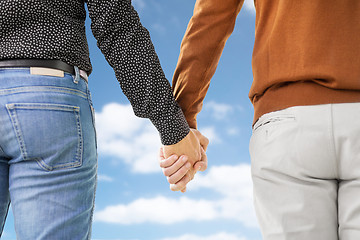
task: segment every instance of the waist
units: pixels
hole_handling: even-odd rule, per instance
[[[360,102],[360,90],[353,90],[335,89],[323,86],[311,81],[300,81],[278,87],[269,88],[264,94],[253,99],[254,111],[254,123],[264,114],[296,106],[304,106],[325,104],[338,103],[349,103]]]
[[[76,67],[68,64],[62,61],[54,59],[49,60],[41,59],[11,59],[9,60],[0,60],[0,68],[18,68],[29,67],[32,74],[39,75],[43,75],[56,76],[63,75],[64,72],[69,73],[76,76]],[[79,74],[84,80],[88,81],[88,75],[86,71],[79,69]]]

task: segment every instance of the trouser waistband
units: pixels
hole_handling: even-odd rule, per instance
[[[88,76],[86,71],[77,68],[77,66],[73,66],[66,63],[62,61],[53,59],[52,60],[38,59],[11,59],[9,60],[0,60],[0,68],[24,67],[35,68],[37,68],[32,72],[35,74],[39,74],[44,73],[44,75],[53,75],[52,72],[46,69],[53,69],[58,70],[69,73],[73,75],[77,75],[78,74],[84,79],[88,82]]]

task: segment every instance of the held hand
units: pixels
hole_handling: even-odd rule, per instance
[[[200,144],[202,148],[201,153],[201,160],[195,163],[193,167],[196,171],[205,171],[207,168],[207,160],[206,151],[210,140],[203,135],[197,130],[196,129],[192,129],[192,130],[199,140]]]
[[[180,190],[183,192],[187,191],[186,190],[186,185],[191,179],[190,174],[187,172],[191,169],[191,164],[186,160],[188,160],[187,156],[183,155],[180,157],[176,156],[178,155],[173,155],[166,159],[165,158],[163,152],[163,148],[160,148],[159,154],[159,158],[160,166],[163,170],[163,174],[167,177],[167,180],[170,184],[170,189],[174,191],[178,191]]]
[[[183,154],[180,158],[176,155],[173,155],[166,159],[164,157],[163,152],[161,147],[159,155],[160,167],[162,167],[163,172],[167,179],[170,184],[170,189],[174,191],[178,191],[185,192],[186,190],[186,186],[194,177],[196,173],[196,168],[191,170],[191,164],[187,161],[187,157]],[[201,161],[198,161],[195,165],[199,164],[197,169],[201,168],[201,172],[205,170],[207,166],[207,157],[204,149],[201,147],[202,153],[202,157]]]
[[[176,191],[180,191],[185,192],[187,183],[193,179],[197,171],[202,171],[206,170],[207,166],[207,157],[205,152],[210,141],[204,136],[196,129],[191,129],[190,133],[181,141],[175,145],[167,146],[163,146],[160,150],[159,159],[160,157],[160,167],[162,167],[164,175],[166,176],[170,185],[171,190]],[[173,153],[177,153],[179,155],[184,155],[179,158],[175,155],[168,156]],[[200,147],[200,158],[198,158],[199,154],[197,152]]]
[[[197,136],[195,135],[197,134],[195,129],[190,129],[190,131],[186,137],[179,142],[175,144],[171,145],[167,145],[163,146],[163,149],[164,157],[167,158],[174,154],[178,156],[185,155],[188,157],[188,161],[190,162],[192,166],[198,161],[201,159],[201,149],[200,142]]]

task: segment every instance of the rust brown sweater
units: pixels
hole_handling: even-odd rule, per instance
[[[263,114],[293,106],[353,102],[360,102],[360,0],[256,0],[255,42],[252,61],[254,78],[249,97],[254,106],[255,111],[254,122]],[[181,46],[181,52],[173,80],[174,95],[184,112],[190,126],[196,129],[196,114],[200,112],[210,81],[215,71],[226,41],[232,32],[234,27],[236,18],[243,4],[243,0],[197,0],[192,18],[189,24]]]

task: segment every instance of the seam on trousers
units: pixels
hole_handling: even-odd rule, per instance
[[[97,186],[97,181],[98,179],[97,174],[98,164],[97,166],[98,158],[98,154],[96,157],[96,164],[95,181],[95,185],[94,189],[93,200],[90,219],[90,224],[88,236],[88,240],[91,240],[92,232],[93,218],[95,206],[95,202]]]
[[[24,140],[22,139],[21,128],[20,130],[20,125],[17,120],[18,118],[15,110],[7,107],[7,110],[9,114],[11,122],[12,122],[15,132],[16,137],[20,148],[21,153],[25,161],[27,158],[27,154],[26,149],[23,143],[24,143]]]
[[[333,154],[333,160],[332,164],[333,166],[334,176],[336,176],[337,180],[339,177],[338,164],[336,148],[334,132],[333,115],[333,104],[330,104],[330,121],[328,126],[328,130],[330,135],[330,140],[329,144],[330,150]]]
[[[34,92],[48,92],[48,91],[52,92],[56,92],[72,94],[87,99],[87,94],[82,91],[74,89],[64,87],[44,86],[30,86],[26,87],[19,87],[7,89],[4,89],[0,90],[0,95],[4,95],[17,93]]]
[[[3,222],[1,227],[0,225],[0,240],[1,238],[5,224],[8,214],[10,203],[11,203],[10,200],[9,200],[6,213],[4,217],[4,222]]]

